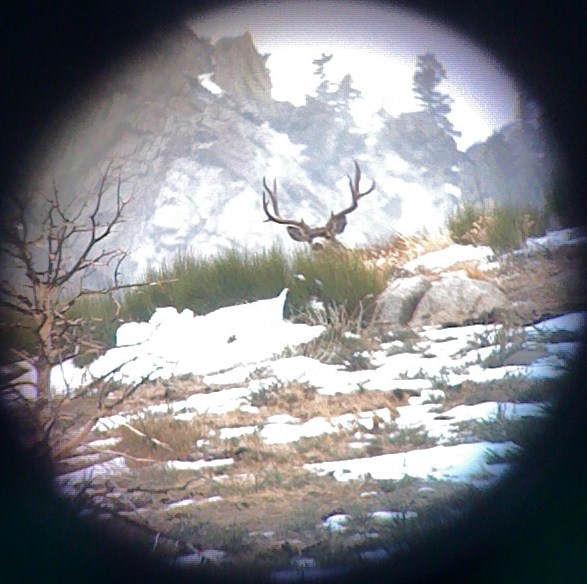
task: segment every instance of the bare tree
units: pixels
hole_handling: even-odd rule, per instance
[[[123,213],[129,202],[121,193],[123,182],[120,173],[114,178],[110,164],[97,185],[96,192],[81,203],[74,200],[69,205],[63,204],[56,186],[51,194],[40,201],[43,209],[35,221],[31,205],[21,200],[12,200],[10,208],[6,210],[0,234],[0,251],[3,261],[3,277],[0,283],[0,304],[4,313],[9,315],[32,335],[35,346],[34,351],[22,351],[18,353],[27,361],[34,364],[38,373],[38,397],[50,399],[50,373],[52,368],[77,354],[98,353],[102,348],[92,337],[81,317],[74,318],[72,308],[84,297],[97,294],[106,295],[130,286],[119,283],[119,270],[127,252],[119,248],[107,248],[106,241],[123,221]],[[113,283],[103,286],[95,286],[96,270],[111,271]],[[110,209],[105,210],[107,194],[113,189],[115,199]]]
[[[331,212],[331,216],[323,226],[315,227],[310,227],[302,220],[294,220],[281,217],[278,206],[276,181],[274,179],[272,189],[268,186],[265,178],[263,178],[263,208],[267,217],[267,221],[273,222],[287,226],[287,231],[291,238],[297,241],[309,243],[313,249],[320,249],[325,246],[313,241],[318,238],[325,240],[328,244],[341,245],[335,237],[343,232],[347,224],[347,215],[357,209],[359,199],[375,190],[375,184],[374,180],[368,190],[361,192],[359,186],[361,175],[359,164],[354,160],[355,170],[354,180],[347,176],[352,197],[352,204],[338,213]],[[273,215],[269,210],[269,199],[272,205]]]

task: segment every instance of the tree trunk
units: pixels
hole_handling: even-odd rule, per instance
[[[40,355],[36,364],[38,380],[37,381],[37,386],[38,398],[49,400],[52,396],[50,390],[50,379],[51,367],[46,356]]]

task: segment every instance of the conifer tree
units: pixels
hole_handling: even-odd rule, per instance
[[[453,101],[448,94],[445,94],[438,90],[438,87],[447,76],[444,66],[438,61],[433,53],[427,52],[426,54],[418,56],[416,68],[413,78],[413,90],[417,98],[423,105],[425,110],[429,112],[436,120],[438,124],[444,131],[453,136],[459,136],[460,132],[456,131],[447,116],[451,111],[451,104]]]

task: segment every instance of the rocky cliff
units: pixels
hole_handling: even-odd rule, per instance
[[[64,200],[80,202],[92,193],[109,162],[125,176],[123,195],[134,197],[124,228],[118,231],[116,243],[132,250],[124,277],[135,280],[148,265],[155,265],[188,247],[205,256],[229,248],[259,248],[280,240],[286,247],[294,244],[279,226],[265,223],[261,205],[261,177],[278,178],[281,214],[317,224],[325,221],[331,212],[349,205],[347,174],[353,171],[352,160],[359,159],[365,179],[376,179],[377,189],[361,202],[341,240],[348,244],[364,244],[391,236],[395,231],[408,232],[424,228],[431,230],[444,223],[445,212],[459,201],[462,184],[470,185],[464,154],[458,150],[455,142],[424,112],[403,113],[397,119],[382,111],[377,117],[375,129],[368,133],[356,125],[350,112],[354,101],[361,98],[348,75],[337,85],[324,85],[300,107],[271,99],[271,78],[266,64],[269,55],[259,55],[250,34],[213,42],[198,37],[185,25],[173,35],[154,39],[145,53],[131,55],[126,61],[94,81],[67,123],[56,129],[54,143],[37,165],[38,171],[28,187],[39,192],[56,184]]]

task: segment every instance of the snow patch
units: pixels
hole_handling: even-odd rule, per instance
[[[224,95],[225,91],[214,82],[212,80],[214,73],[212,72],[198,75],[198,79],[201,85],[212,94],[220,96]]]
[[[502,473],[506,469],[494,467],[486,462],[490,455],[505,456],[520,449],[514,442],[497,443],[480,442],[469,444],[462,444],[454,446],[438,446],[430,449],[416,450],[404,453],[390,454],[372,457],[320,463],[305,464],[303,468],[321,475],[331,474],[337,481],[362,480],[369,475],[376,480],[400,480],[406,476],[425,479],[431,478],[459,482],[465,482],[477,477]]]

